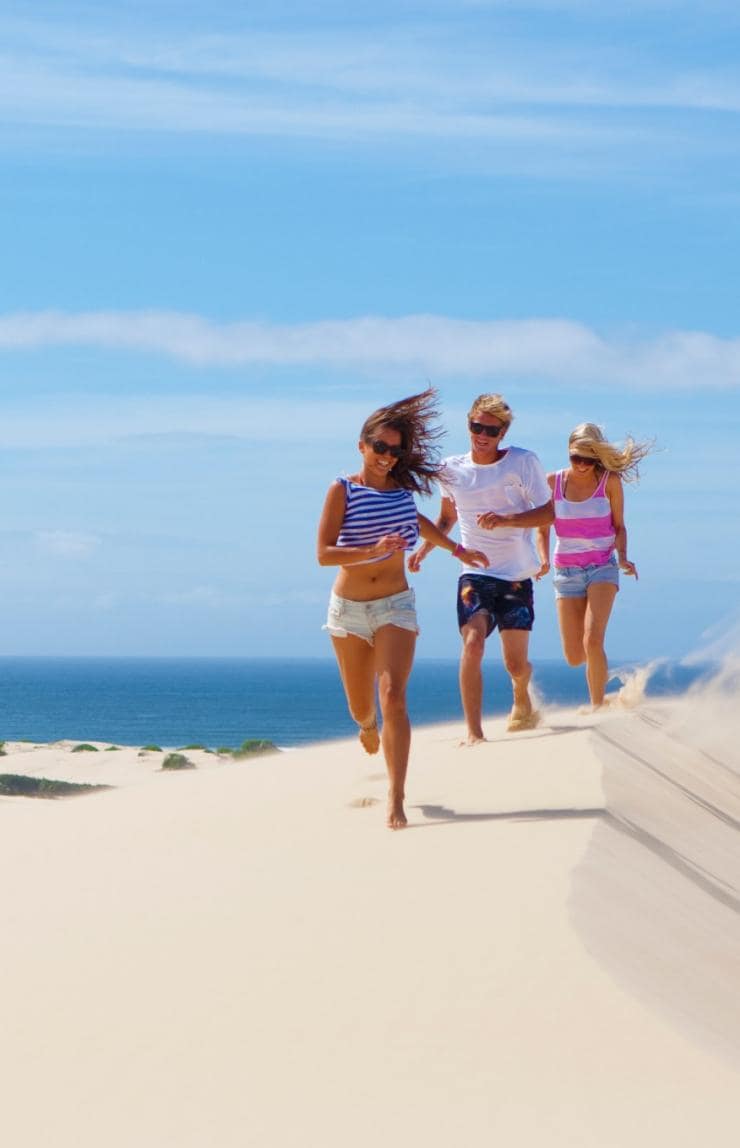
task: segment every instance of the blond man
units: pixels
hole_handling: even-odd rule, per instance
[[[528,655],[529,636],[534,622],[533,579],[542,569],[533,538],[533,528],[547,526],[553,521],[551,493],[544,470],[534,452],[504,444],[514,414],[500,394],[482,394],[475,399],[468,415],[470,451],[445,459],[438,477],[442,497],[437,526],[446,535],[458,521],[462,548],[484,552],[490,564],[485,570],[462,563],[458,582],[457,613],[462,642],[459,683],[467,730],[464,744],[472,745],[486,740],[482,727],[483,676],[482,663],[487,637],[498,627],[504,664],[512,683],[513,703],[507,728],[513,732],[534,727],[537,721],[529,690],[532,669]],[[409,569],[416,572],[434,545],[427,541],[409,558]]]

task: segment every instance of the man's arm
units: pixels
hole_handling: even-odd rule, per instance
[[[492,512],[483,513],[477,517],[477,524],[485,529],[494,529],[498,527],[506,527],[525,528],[550,526],[554,520],[554,511],[551,499],[541,506],[507,515],[503,515]]]

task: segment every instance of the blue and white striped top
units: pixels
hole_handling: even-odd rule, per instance
[[[346,506],[344,519],[337,541],[337,546],[359,547],[372,545],[386,534],[399,533],[407,540],[406,549],[413,549],[419,540],[418,516],[412,492],[403,488],[381,491],[342,477],[338,478],[345,490]],[[388,553],[377,558],[366,559],[366,563],[381,561],[392,556]]]

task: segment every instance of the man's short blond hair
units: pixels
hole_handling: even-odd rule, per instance
[[[476,414],[485,413],[497,418],[508,426],[512,421],[514,416],[512,410],[500,394],[494,393],[486,393],[478,396],[474,401],[467,418],[474,418]]]

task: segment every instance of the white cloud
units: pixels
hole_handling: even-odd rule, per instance
[[[87,559],[98,548],[100,541],[96,536],[88,534],[61,530],[35,532],[35,539],[38,547],[45,553],[66,559]]]
[[[572,159],[607,155],[613,147],[644,148],[648,140],[674,150],[707,148],[708,132],[697,132],[679,118],[668,132],[662,119],[651,125],[637,117],[651,111],[740,112],[740,84],[728,68],[670,66],[674,55],[636,54],[623,44],[604,49],[604,34],[596,45],[586,36],[541,42],[531,34],[526,41],[502,29],[480,39],[475,27],[449,13],[416,25],[381,20],[359,32],[340,27],[276,32],[184,33],[175,25],[168,29],[141,26],[137,36],[104,28],[83,32],[78,28],[0,23],[0,120],[8,124],[151,132],[324,138],[360,142],[387,140],[497,141],[508,146],[539,144],[567,150]],[[717,138],[734,147],[735,127],[716,120]],[[487,157],[503,165],[503,154]]]
[[[52,448],[89,447],[129,440],[135,449],[137,439],[147,452],[181,439],[183,456],[207,440],[220,439],[272,442],[283,440],[285,435],[286,401],[278,392],[273,399],[212,394],[135,395],[123,396],[96,395],[93,401],[86,395],[64,393],[46,397],[42,419],[36,402],[7,404],[3,412],[3,448],[42,451]],[[288,410],[299,409],[301,433],[317,441],[332,441],[340,427],[353,435],[367,415],[367,396],[362,400],[328,401],[323,394],[320,403],[312,395],[308,402],[289,403]]]
[[[73,314],[42,312],[0,316],[0,352],[72,346],[163,355],[200,368],[291,367],[318,367],[360,371],[406,371],[433,378],[510,378],[601,387],[622,386],[654,390],[715,387],[736,388],[740,383],[740,338],[727,339],[699,331],[668,331],[650,339],[629,335],[605,336],[584,325],[563,319],[472,321],[429,315],[414,315],[396,318],[368,317],[288,325],[253,322],[217,323],[197,315],[162,312],[108,312]]]

